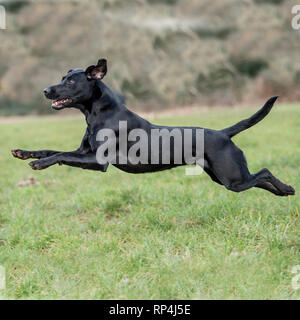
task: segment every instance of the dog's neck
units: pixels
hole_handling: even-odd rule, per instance
[[[124,99],[120,96],[115,93],[110,89],[100,80],[98,80],[95,85],[94,93],[90,100],[86,101],[85,103],[79,106],[80,111],[85,115],[86,121],[88,126],[93,125],[93,122],[97,120],[101,113],[108,112],[108,113],[115,112],[124,106]]]

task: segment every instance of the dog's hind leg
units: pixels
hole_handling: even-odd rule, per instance
[[[204,170],[210,177],[213,181],[221,185],[223,185],[222,183],[216,176],[211,169],[207,161],[205,160],[204,166]]]
[[[267,181],[263,182],[260,182],[255,185],[255,187],[263,189],[269,191],[274,194],[278,196],[284,196],[285,194],[280,191],[269,182],[265,182]]]
[[[281,182],[281,181],[273,176],[269,170],[265,168],[259,171],[258,173],[250,175],[246,181],[236,181],[229,185],[225,185],[227,189],[235,192],[239,192],[244,191],[253,187],[256,187],[264,189],[278,196],[286,196],[295,194],[294,188]]]
[[[283,183],[275,177],[272,174],[268,169],[261,169],[257,174],[252,174],[249,172],[246,160],[242,151],[230,141],[225,144],[218,150],[210,150],[208,155],[209,169],[217,179],[219,181],[229,190],[236,192],[241,192],[254,187],[261,188],[271,192],[276,195],[281,196],[294,195],[295,191],[292,187]]]
[[[271,184],[273,188],[277,189],[278,190],[280,194],[276,194],[283,196],[294,195],[295,191],[293,187],[285,184],[275,177],[268,169],[264,168],[256,174],[254,175],[255,177],[256,182],[257,180],[255,187],[259,187],[260,188],[268,186]],[[276,193],[272,191],[269,189],[266,190]]]
[[[240,192],[248,189],[255,186],[256,182],[254,178],[250,173],[248,169],[246,160],[242,151],[231,141],[226,139],[222,141],[222,143],[218,149],[212,148],[207,150],[207,161],[209,164],[208,171],[204,169],[212,178],[212,179],[220,184],[224,185],[227,189],[236,192]]]

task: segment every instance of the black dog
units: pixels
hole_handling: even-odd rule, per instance
[[[12,150],[13,156],[22,159],[34,158],[39,159],[28,164],[35,170],[44,169],[55,164],[66,165],[105,172],[109,163],[100,163],[96,157],[97,148],[102,144],[97,139],[97,133],[100,129],[109,128],[115,132],[117,137],[117,147],[120,140],[118,127],[119,121],[127,121],[127,131],[138,128],[142,129],[149,133],[153,129],[163,128],[171,131],[175,127],[163,127],[154,125],[127,109],[122,98],[105,86],[101,80],[107,72],[106,59],[100,59],[97,65],[90,66],[86,70],[80,69],[70,70],[62,79],[60,84],[45,89],[44,93],[47,98],[52,100],[52,108],[58,110],[69,107],[79,108],[85,116],[87,124],[87,129],[80,146],[76,151],[66,152],[47,150],[34,151]],[[204,171],[210,176],[212,180],[224,186],[229,190],[237,192],[243,191],[253,187],[261,188],[269,191],[278,196],[294,195],[295,191],[292,187],[283,183],[275,177],[265,168],[254,174],[250,173],[247,167],[247,163],[242,151],[232,142],[231,138],[240,132],[249,128],[263,119],[270,111],[277,97],[271,97],[259,111],[249,118],[241,121],[231,127],[221,130],[204,129]],[[141,173],[158,171],[172,168],[181,165],[174,162],[174,156],[172,153],[170,163],[165,165],[161,162],[154,164],[130,163],[122,164],[118,162],[113,165],[122,170],[131,173]],[[193,127],[187,128],[179,127],[178,130],[189,129],[193,130],[193,135],[197,128]],[[133,144],[128,143],[128,148]],[[187,164],[183,161],[182,165]]]

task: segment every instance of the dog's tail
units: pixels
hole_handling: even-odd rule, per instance
[[[269,99],[262,108],[249,118],[241,121],[230,127],[229,127],[222,130],[220,131],[224,133],[230,138],[234,136],[240,132],[245,130],[253,126],[263,119],[269,113],[278,97],[279,96],[274,96]]]

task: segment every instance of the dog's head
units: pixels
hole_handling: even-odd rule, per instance
[[[83,104],[91,99],[93,96],[96,85],[96,81],[102,79],[106,75],[107,71],[107,61],[104,59],[100,59],[96,65],[89,66],[86,70],[80,69],[72,69],[64,76],[59,84],[51,86],[45,89],[44,88],[44,93],[47,98],[52,100],[52,109],[58,110],[69,107],[76,107]]]

